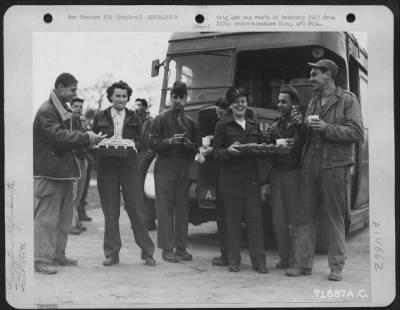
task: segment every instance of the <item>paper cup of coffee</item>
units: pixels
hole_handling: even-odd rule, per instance
[[[276,139],[276,145],[287,146],[287,140],[285,139]]]
[[[202,145],[205,146],[210,146],[211,144],[211,136],[204,136],[206,137],[202,137]]]
[[[318,120],[319,120],[319,115],[309,115],[308,118],[308,122],[312,122]]]

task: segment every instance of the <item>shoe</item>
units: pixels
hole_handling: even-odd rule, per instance
[[[269,273],[268,269],[267,269],[266,265],[261,265],[255,268],[255,270],[259,273],[265,274]]]
[[[311,268],[291,268],[287,270],[286,273],[287,276],[296,277],[301,276],[303,275],[308,276],[312,274],[312,272]]]
[[[75,235],[79,235],[83,232],[81,230],[74,226],[73,228],[72,226],[69,232],[69,234]]]
[[[177,248],[175,252],[175,255],[181,260],[187,261],[191,261],[193,258],[193,256],[185,249],[181,248]]]
[[[80,221],[85,221],[89,222],[92,221],[92,218],[88,216],[85,210],[84,210],[80,212],[79,212],[78,216]]]
[[[107,258],[103,261],[103,266],[109,267],[110,266],[117,264],[119,264],[119,256],[117,255],[113,255],[115,256],[111,256]]]
[[[343,277],[342,275],[342,271],[338,269],[331,269],[331,271],[328,277],[328,280],[333,281],[341,281]]]
[[[150,220],[152,221],[148,221],[146,224],[146,229],[149,231],[155,231],[157,230],[157,226],[155,220]]]
[[[145,265],[153,267],[154,266],[156,266],[156,262],[155,259],[151,256],[147,256],[144,258],[145,264]]]
[[[50,264],[49,263],[35,262],[34,265],[35,272],[43,274],[56,274],[58,271]]]
[[[231,266],[229,268],[230,273],[231,272],[239,272],[240,271],[240,267],[235,265]]]
[[[217,266],[228,266],[228,263],[226,258],[221,255],[222,256],[214,257],[212,261],[212,265]]]
[[[78,264],[78,260],[70,259],[66,257],[62,257],[64,258],[55,258],[53,261],[53,262],[55,265],[64,266],[76,266]]]
[[[82,231],[83,233],[83,231],[87,231],[87,227],[81,224],[80,224],[76,226],[76,228]]]
[[[174,263],[178,263],[180,260],[178,256],[171,250],[163,250],[162,252],[162,256],[163,260],[167,261],[168,262]]]
[[[279,269],[289,269],[290,267],[290,263],[286,260],[282,260],[280,261],[276,264],[276,268]]]

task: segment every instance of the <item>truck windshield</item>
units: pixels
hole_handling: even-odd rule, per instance
[[[197,54],[174,56],[168,61],[168,76],[167,87],[170,89],[175,81],[179,80],[187,84],[188,90],[188,103],[207,102],[213,102],[224,95],[228,87],[231,75],[232,63],[232,53],[229,51],[216,51]]]

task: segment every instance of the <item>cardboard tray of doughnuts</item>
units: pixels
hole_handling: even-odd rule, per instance
[[[126,148],[122,146],[107,146],[109,147],[103,146],[95,146],[90,149],[91,153],[92,153],[99,156],[108,156],[129,157],[135,157],[136,155],[136,150],[133,148]]]
[[[271,155],[288,154],[292,151],[292,146],[284,145],[280,145],[261,143],[263,144],[252,143],[248,143],[250,144],[243,144],[235,145],[235,148],[241,152],[243,154],[265,155]]]

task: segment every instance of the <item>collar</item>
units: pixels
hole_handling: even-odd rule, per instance
[[[117,114],[121,116],[123,118],[125,118],[126,112],[124,108],[122,111],[118,111],[113,107],[112,106],[110,110],[112,118],[115,118]]]
[[[63,121],[70,119],[71,119],[72,115],[72,110],[65,104],[61,102],[54,91],[52,91],[50,95],[50,99],[53,104],[60,115]]]

